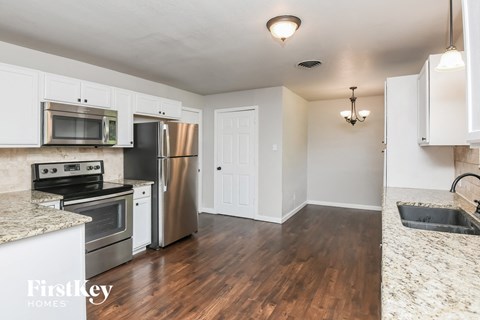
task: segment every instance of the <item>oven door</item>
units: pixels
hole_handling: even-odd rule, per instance
[[[44,130],[43,145],[112,145],[116,144],[116,118],[108,116],[102,115],[79,113],[67,112],[52,110],[44,110]]]
[[[113,195],[101,196],[94,198],[83,199],[68,201],[64,201],[64,210],[92,217],[92,221],[85,225],[85,232],[86,252],[90,252],[109,245],[132,237],[133,229],[133,190]]]

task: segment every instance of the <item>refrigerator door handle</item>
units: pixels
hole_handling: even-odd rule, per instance
[[[167,191],[170,179],[170,175],[169,160],[168,158],[167,158],[163,160],[165,160],[165,173],[166,171],[165,177],[165,181],[164,188],[165,192]]]
[[[159,185],[160,183],[159,190],[165,192],[167,191],[166,178],[166,163],[167,159],[163,158],[161,158],[158,163]]]
[[[165,136],[163,141],[166,146],[166,154],[163,155],[166,157],[170,157],[170,141],[169,128],[168,124],[164,124],[164,130]]]

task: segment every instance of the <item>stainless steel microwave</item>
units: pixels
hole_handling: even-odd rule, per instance
[[[43,145],[70,145],[101,146],[111,146],[117,144],[117,111],[113,110],[108,110],[72,105],[48,102],[42,103],[43,119]]]

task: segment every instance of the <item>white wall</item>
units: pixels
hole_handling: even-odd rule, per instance
[[[203,117],[204,130],[203,135],[204,142],[203,149],[203,207],[210,209],[214,207],[214,170],[215,166],[214,157],[214,109],[250,106],[259,106],[259,153],[258,202],[259,214],[281,220],[282,206],[281,198],[282,193],[282,87],[275,87],[211,95],[206,96]],[[272,151],[272,144],[278,145],[278,151]]]
[[[117,87],[182,101],[183,105],[187,107],[194,107],[199,108],[203,107],[204,100],[203,96],[162,84],[93,65],[70,59],[38,51],[18,46],[4,42],[0,42],[0,62],[21,66],[48,72],[100,83]]]
[[[287,217],[293,211],[300,206],[306,203],[307,199],[307,141],[308,127],[307,114],[308,112],[307,103],[308,102],[285,87],[283,89],[283,133],[282,172],[282,217]]]
[[[454,178],[454,156],[453,147],[420,147],[417,142],[417,75],[397,77],[387,79],[387,171],[387,186],[392,187],[419,188],[448,190]]]
[[[384,108],[384,96],[364,97],[360,96],[357,101],[357,108],[370,110],[371,114],[364,123],[358,123],[353,127],[340,116],[340,111],[349,109],[351,104],[348,98],[335,100],[308,102],[308,202],[323,204],[337,204],[362,208],[379,207],[381,203],[383,172],[383,155],[382,151]]]

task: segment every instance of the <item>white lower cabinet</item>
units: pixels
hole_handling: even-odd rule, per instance
[[[39,72],[34,70],[19,67],[0,63],[0,100],[2,104],[2,113],[0,119],[0,147],[40,147],[40,107],[38,91],[39,81]]]
[[[151,242],[151,186],[135,187],[134,190],[134,197],[133,220],[133,254],[143,251]]]

